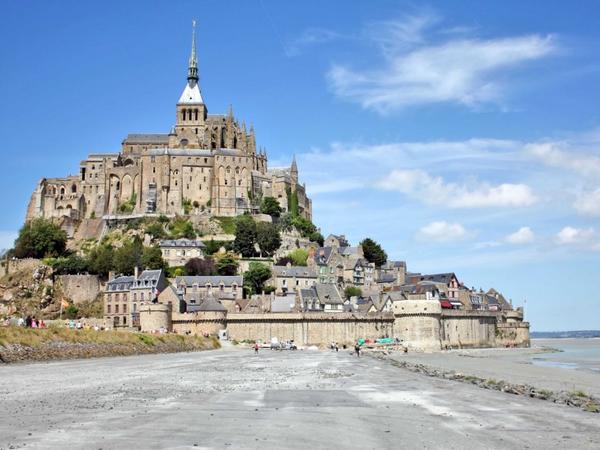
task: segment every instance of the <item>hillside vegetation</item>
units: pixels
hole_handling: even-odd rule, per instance
[[[124,331],[115,331],[75,330],[59,327],[52,327],[45,329],[35,329],[12,326],[8,327],[0,327],[0,362],[17,362],[109,356],[208,350],[220,347],[219,340],[213,337],[206,338],[201,336],[188,336],[172,334],[157,334],[135,333]]]

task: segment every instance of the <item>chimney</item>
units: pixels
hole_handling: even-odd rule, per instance
[[[134,269],[134,279],[137,280],[139,275],[139,270],[137,266],[137,264]]]

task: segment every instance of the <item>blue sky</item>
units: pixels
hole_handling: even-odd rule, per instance
[[[314,220],[324,233],[344,233],[355,243],[367,235],[382,243],[392,258],[406,260],[410,271],[433,272],[453,271],[469,286],[498,289],[520,306],[526,300],[526,314],[534,330],[600,328],[600,302],[594,292],[600,273],[600,10],[596,2],[430,2],[282,2],[260,1],[96,2],[3,2],[0,6],[0,120],[2,143],[0,247],[9,247],[23,221],[29,196],[39,178],[77,173],[79,162],[90,152],[119,150],[121,140],[130,132],[167,132],[174,121],[175,105],[185,81],[192,18],[197,19],[200,84],[210,113],[225,112],[231,103],[237,117],[255,126],[258,144],[267,148],[271,166],[287,165],[294,153],[314,204]]]

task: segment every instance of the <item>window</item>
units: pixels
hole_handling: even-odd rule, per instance
[[[119,305],[117,305],[119,304],[115,305],[115,313],[117,313],[118,315],[119,311]]]
[[[123,313],[126,313],[127,311],[127,306],[125,303],[123,306]]]
[[[144,301],[144,293],[142,293],[144,292],[140,293],[140,300],[143,301]]]
[[[137,306],[134,302],[133,307],[133,312],[136,312],[137,310]]]
[[[111,314],[111,305],[107,305],[107,313],[110,314]]]
[[[125,315],[122,320],[124,326],[125,325],[127,324],[127,318]]]

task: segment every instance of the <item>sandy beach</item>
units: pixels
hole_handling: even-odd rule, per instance
[[[600,398],[600,372],[589,369],[590,358],[581,355],[591,355],[589,346],[600,349],[600,340],[555,339],[533,340],[531,348],[515,349],[496,348],[490,349],[467,349],[446,351],[438,353],[413,353],[405,354],[397,353],[389,356],[395,360],[423,364],[434,369],[455,371],[467,375],[516,384],[524,384],[557,392],[562,391],[568,392],[581,391],[596,398]],[[580,351],[566,351],[559,353],[549,353],[549,349],[562,347],[573,348]],[[538,364],[539,361],[544,361],[549,364]]]

